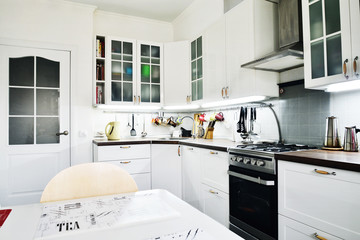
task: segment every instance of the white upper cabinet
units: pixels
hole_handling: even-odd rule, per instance
[[[189,41],[180,41],[178,42],[174,42],[164,43],[164,103],[166,106],[183,105],[190,103],[191,96],[190,89],[190,45]]]
[[[358,73],[359,63],[357,57],[360,55],[359,50],[359,24],[360,20],[359,13],[359,0],[302,0],[303,24],[304,49],[305,71],[305,88],[326,89],[330,84],[352,80],[359,79]]]
[[[277,49],[277,5],[268,1],[258,0],[244,0],[226,14],[226,76],[229,88],[228,93],[230,99],[253,96],[263,96],[274,97],[278,96],[278,88],[277,84],[279,79],[278,73],[241,68],[241,65],[271,52]]]
[[[204,99],[207,101],[216,101],[228,98],[228,87],[226,75],[226,34],[225,17],[223,17],[213,25],[207,29],[203,35],[204,46]]]

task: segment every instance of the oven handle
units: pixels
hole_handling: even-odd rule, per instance
[[[229,171],[227,171],[229,175],[246,180],[263,185],[269,186],[273,186],[275,185],[275,181],[272,181],[264,180],[259,177],[258,178],[252,177],[242,174],[231,171],[227,170]]]

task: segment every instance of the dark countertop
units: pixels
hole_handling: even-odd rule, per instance
[[[324,150],[309,150],[305,151],[301,151],[281,153],[275,154],[275,159],[279,160],[283,160],[293,162],[308,164],[340,169],[353,171],[360,172],[360,153],[358,152],[333,151]]]

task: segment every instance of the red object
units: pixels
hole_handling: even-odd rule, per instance
[[[0,210],[0,227],[2,227],[2,226],[10,213],[12,210],[13,209],[3,209],[5,210]]]

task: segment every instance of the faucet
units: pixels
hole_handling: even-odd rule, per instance
[[[192,120],[193,122],[193,126],[191,132],[192,138],[195,138],[194,129],[195,131],[195,122],[193,117],[189,116],[185,116],[181,118],[181,122],[184,120],[182,119],[188,118]]]

